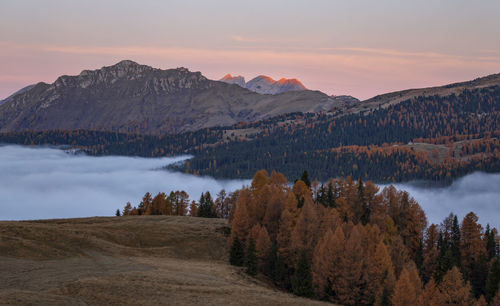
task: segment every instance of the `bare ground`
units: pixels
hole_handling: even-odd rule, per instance
[[[296,297],[273,288],[262,279],[249,278],[241,269],[227,264],[226,236],[228,230],[224,220],[168,216],[135,216],[130,217],[73,219],[17,222],[0,222],[0,305],[7,305],[224,305],[313,305],[322,303]]]

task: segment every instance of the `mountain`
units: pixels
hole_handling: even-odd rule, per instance
[[[6,103],[12,100],[16,95],[21,94],[33,88],[36,85],[32,84],[34,85],[29,85],[17,91],[5,99],[4,100],[0,100],[0,105],[4,103]]]
[[[287,79],[283,78],[277,81],[267,76],[263,75],[258,76],[246,83],[242,76],[236,76],[234,77],[230,74],[228,74],[219,80],[229,84],[236,84],[251,91],[256,92],[262,94],[271,94],[273,95],[291,91],[302,91],[307,89],[299,80],[295,79]]]
[[[208,80],[199,72],[191,72],[185,68],[162,70],[128,61],[122,61],[114,65],[95,70],[85,70],[76,76],[61,76],[53,84],[39,83],[32,88],[11,98],[0,106],[0,131],[43,130],[62,129],[66,130],[87,129],[106,131],[135,132],[151,134],[158,133],[173,133],[215,126],[227,126],[243,121],[254,121],[290,112],[315,112],[330,109],[342,103],[318,91],[290,91],[274,95],[263,95],[223,82]],[[285,81],[282,86],[291,86]]]
[[[235,84],[240,86],[241,87],[245,88],[245,81],[244,77],[240,76],[234,76],[234,78],[231,74],[227,74],[221,79],[219,80],[221,81],[230,84]]]

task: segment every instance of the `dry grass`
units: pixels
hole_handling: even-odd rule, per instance
[[[96,218],[18,222],[0,222],[0,305],[157,305],[161,304],[178,305],[300,305],[321,303],[295,297],[272,288],[262,281],[248,277],[240,269],[227,264],[226,238],[227,228],[225,220],[167,216],[144,216],[138,217]]]

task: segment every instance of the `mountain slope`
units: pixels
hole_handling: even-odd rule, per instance
[[[36,85],[29,85],[17,91],[3,100],[0,100],[0,105],[4,103],[6,103],[12,100],[15,96],[23,93],[33,88]]]
[[[86,129],[127,132],[152,133],[173,133],[215,126],[227,126],[243,121],[255,121],[287,112],[313,112],[330,109],[340,102],[318,91],[308,91],[290,92],[274,95],[261,95],[237,86],[207,79],[198,72],[191,72],[184,68],[164,70],[157,69],[130,61],[123,61],[115,65],[92,71],[84,70],[79,76],[61,76],[52,84],[39,83],[31,89],[15,96],[9,101],[0,106],[0,131],[43,130],[63,129],[67,130]]]

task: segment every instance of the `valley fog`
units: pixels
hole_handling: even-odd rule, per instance
[[[111,156],[101,157],[68,154],[61,150],[50,148],[10,146],[0,146],[0,220],[15,220],[61,218],[100,216],[113,216],[117,208],[121,210],[128,200],[134,205],[138,204],[145,192],[157,193],[184,190],[189,194],[191,200],[199,200],[200,194],[208,189],[214,198],[222,188],[229,192],[249,184],[250,180],[218,180],[168,171],[160,168],[169,164],[185,160],[190,157],[160,158],[142,158]],[[489,223],[493,226],[500,227],[500,174],[474,173],[455,181],[451,186],[443,188],[423,188],[410,184],[395,184],[396,188],[407,190],[419,203],[426,212],[429,223],[439,223],[451,212],[457,214],[460,220],[470,211],[474,211],[478,216],[481,224]]]
[[[73,155],[53,148],[10,146],[0,146],[0,220],[11,220],[65,218],[99,216],[113,216],[118,208],[122,210],[126,202],[130,201],[132,205],[138,205],[144,193],[149,191],[154,195],[159,192],[167,192],[184,189],[190,196],[190,200],[199,200],[201,193],[209,190],[213,197],[223,188],[228,192],[240,188],[249,181],[237,180],[219,180],[167,171],[160,168],[170,164],[184,160],[190,157],[160,158],[142,158],[115,156],[95,157],[83,155]]]

